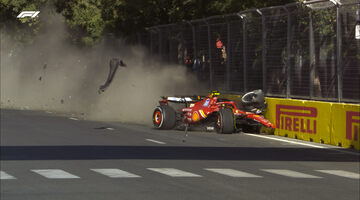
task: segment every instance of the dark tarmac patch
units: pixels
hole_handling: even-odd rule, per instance
[[[107,127],[101,126],[103,127],[97,127],[93,129],[102,130],[113,130],[115,129],[111,127]]]

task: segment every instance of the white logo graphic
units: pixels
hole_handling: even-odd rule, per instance
[[[360,24],[357,24],[355,30],[355,38],[358,40],[360,40]]]
[[[34,18],[41,12],[39,11],[23,11],[16,17],[18,18],[22,18],[29,17]]]

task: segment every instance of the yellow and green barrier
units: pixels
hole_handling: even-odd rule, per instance
[[[266,118],[276,125],[275,135],[284,136],[309,141],[340,146],[348,148],[354,148],[360,150],[360,105],[356,104],[335,103],[327,102],[321,102],[301,100],[270,98],[266,98],[266,100],[268,107],[266,114]]]

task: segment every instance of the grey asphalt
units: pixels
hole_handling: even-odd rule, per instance
[[[47,199],[158,199],[277,199],[359,199],[360,180],[320,172],[315,170],[340,170],[356,173],[360,172],[359,155],[305,146],[255,137],[242,133],[223,135],[207,132],[191,132],[184,143],[184,133],[180,131],[158,131],[149,126],[111,122],[97,122],[81,120],[73,120],[68,117],[51,114],[40,111],[27,111],[1,110],[1,136],[0,167],[2,171],[15,177],[14,179],[0,181],[1,200],[14,199]],[[79,177],[78,179],[49,179],[33,172],[34,169],[60,169]],[[137,178],[111,178],[90,170],[116,168],[141,176]],[[205,170],[207,168],[221,168],[238,170],[260,176],[260,178],[231,177]],[[149,170],[149,168],[173,168],[199,175],[201,177],[172,177]],[[267,172],[262,169],[285,169],[320,177],[318,178],[294,178]]]

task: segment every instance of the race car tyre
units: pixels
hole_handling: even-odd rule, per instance
[[[233,133],[234,131],[234,115],[232,110],[230,109],[220,109],[218,113],[217,120],[215,126],[215,128],[218,133],[229,134]]]
[[[155,128],[166,130],[175,128],[176,123],[176,114],[175,110],[171,107],[167,105],[163,105],[155,108],[153,114],[153,123]]]

